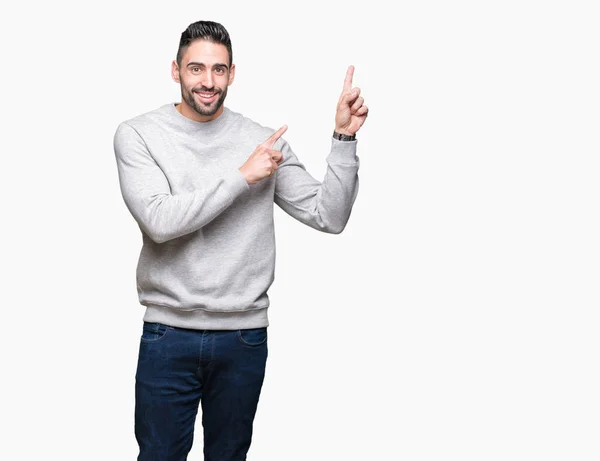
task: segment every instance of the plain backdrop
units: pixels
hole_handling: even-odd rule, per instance
[[[316,232],[276,209],[277,254],[276,279],[270,291],[269,357],[249,461],[343,460],[468,461],[600,460],[600,384],[599,207],[600,37],[597,1],[441,1],[387,2],[376,0],[286,3],[275,1],[231,2],[29,2],[1,7],[2,84],[0,88],[2,124],[2,327],[1,458],[8,460],[134,460],[138,451],[133,432],[134,378],[143,312],[138,302],[134,275],[142,237],[120,194],[112,141],[118,123],[181,97],[169,73],[182,30],[200,18],[222,22],[231,34],[237,72],[226,106],[274,129],[288,123],[287,140],[313,177],[323,179],[337,102],[348,65],[356,66],[354,85],[360,87],[371,112],[358,137],[360,190],[346,230],[338,236]],[[199,420],[190,460],[202,460],[202,432]]]

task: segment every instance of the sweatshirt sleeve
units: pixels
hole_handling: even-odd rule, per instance
[[[235,199],[249,189],[248,185],[242,173],[238,170],[233,170],[222,177],[216,178],[201,188],[188,193],[173,195],[166,176],[153,158],[140,135],[135,129],[126,123],[120,123],[114,137],[114,147],[122,196],[127,207],[144,233],[156,243],[162,243],[198,230],[211,221],[231,205]]]
[[[356,153],[357,141],[340,141],[332,138],[331,151],[326,159],[327,165],[326,173],[322,183],[311,176],[292,151],[288,143],[282,139],[283,143],[280,149],[283,155],[283,159],[276,173],[275,203],[288,214],[304,224],[323,232],[338,234],[342,232],[348,222],[352,207],[357,196],[359,183],[358,175],[359,159]]]

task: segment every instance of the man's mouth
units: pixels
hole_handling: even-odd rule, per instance
[[[213,102],[216,98],[218,94],[217,92],[209,92],[195,91],[195,94],[197,94],[199,98],[202,102],[208,103]]]

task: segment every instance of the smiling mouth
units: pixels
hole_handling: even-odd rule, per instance
[[[217,92],[205,92],[195,91],[197,92],[193,92],[198,95],[201,100],[206,102],[210,102],[215,99],[218,94]]]

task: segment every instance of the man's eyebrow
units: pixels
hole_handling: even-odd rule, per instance
[[[197,62],[191,62],[187,64],[187,67],[194,66],[201,67],[205,67],[205,64]],[[224,63],[216,63],[213,65],[213,69],[215,67],[224,67],[227,69],[228,69],[228,65]]]

